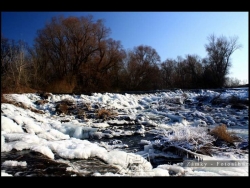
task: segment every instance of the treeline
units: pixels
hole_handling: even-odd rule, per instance
[[[32,48],[22,41],[17,42],[1,36],[1,90],[7,92],[24,92],[25,88],[31,88],[38,91],[45,91],[55,93],[73,93],[96,92],[142,91],[162,89],[179,88],[216,88],[239,85],[240,81],[235,78],[228,78],[229,69],[231,65],[230,58],[234,51],[241,47],[237,37],[227,38],[223,36],[219,37],[211,34],[208,38],[208,42],[205,46],[207,57],[201,58],[196,55],[186,55],[186,57],[177,57],[177,59],[167,59],[162,62],[156,50],[149,46],[145,45],[140,45],[135,47],[131,50],[124,50],[120,41],[116,41],[109,37],[111,30],[105,26],[103,20],[94,21],[92,15],[85,17],[72,17],[64,18],[63,16],[53,17],[50,23],[47,23],[43,29],[37,31],[37,35],[34,41]]]

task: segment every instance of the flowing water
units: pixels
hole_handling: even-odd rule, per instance
[[[106,163],[102,160],[97,158],[79,159],[70,160],[68,159],[64,159],[55,154],[55,159],[52,160],[38,152],[27,150],[17,151],[16,149],[9,152],[1,152],[1,159],[2,163],[7,160],[22,161],[26,161],[27,166],[6,166],[2,165],[1,170],[5,170],[5,172],[14,176],[57,176],[61,177],[68,176],[91,176],[95,173],[98,172],[102,174],[109,172],[115,173],[119,170],[117,168]],[[182,114],[192,121],[195,120],[194,115],[191,113],[197,110],[211,116],[217,122],[215,123],[231,122],[232,117],[237,120],[238,125],[228,126],[228,130],[234,132],[244,140],[243,144],[248,148],[248,110],[235,110],[230,109],[226,106],[222,107],[210,106],[210,108],[202,108],[203,104],[184,104],[182,109],[176,110],[176,114]],[[144,150],[144,146],[141,142],[141,140],[154,141],[157,139],[157,135],[149,131],[155,128],[154,126],[145,126],[145,131],[143,134],[121,135],[116,137],[96,139],[92,138],[88,138],[89,141],[101,145],[103,142],[106,149],[117,149],[128,152],[135,153]],[[161,164],[172,164],[182,162],[183,158],[177,156],[173,158],[169,157],[156,157],[148,160],[154,168]],[[138,127],[138,122],[133,125],[119,125],[119,130],[136,131]],[[138,110],[138,114],[142,114],[152,116],[148,110]],[[154,121],[161,122],[161,118],[151,117]],[[227,114],[227,119],[223,118]]]

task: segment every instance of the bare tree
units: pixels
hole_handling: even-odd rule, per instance
[[[227,38],[223,36],[217,38],[214,34],[213,34],[208,37],[208,39],[209,43],[205,45],[205,48],[208,54],[208,56],[206,62],[206,67],[210,67],[207,69],[210,69],[210,74],[212,74],[213,78],[213,83],[214,87],[221,87],[223,86],[225,82],[226,76],[229,72],[229,68],[231,67],[230,57],[235,51],[236,50],[241,48],[242,47],[238,42],[238,37],[231,37]]]
[[[184,60],[187,72],[186,71],[187,76],[188,74],[190,79],[189,83],[187,83],[187,87],[192,88],[198,88],[202,87],[202,79],[203,69],[202,65],[201,60],[198,56],[199,55],[187,55],[185,60]]]
[[[91,59],[89,62],[82,66],[80,70],[81,80],[78,85],[80,85],[83,87],[81,89],[85,91],[88,89],[88,91],[94,90],[97,91],[103,91],[112,90],[113,87],[117,87],[115,88],[118,89],[119,81],[119,75],[122,65],[122,61],[125,56],[125,52],[122,47],[120,41],[116,41],[110,38],[109,39],[102,41],[101,45],[100,45],[98,50],[93,54]]]
[[[174,77],[175,67],[177,62],[176,61],[171,59],[169,59],[165,60],[165,61],[161,63],[161,78],[162,88],[165,89],[174,87]]]
[[[5,38],[2,34],[1,39],[1,76],[3,76],[7,71],[11,61],[10,47],[10,43],[9,39]]]
[[[37,57],[35,58],[38,64],[45,64],[41,67],[54,70],[52,76],[47,77],[48,81],[52,88],[56,88],[52,85],[58,86],[62,80],[61,84],[65,85],[69,84],[70,90],[74,89],[76,82],[76,77],[78,76],[79,70],[94,58],[95,58],[95,53],[99,51],[107,37],[109,35],[110,29],[105,27],[102,20],[93,21],[93,17],[90,15],[85,17],[72,17],[64,18],[63,16],[53,17],[51,20],[51,22],[46,24],[45,28],[38,30],[37,35],[35,39],[35,48]],[[72,92],[70,91],[64,91],[67,92]]]
[[[174,79],[174,86],[176,87],[183,88],[187,88],[187,87],[191,80],[189,73],[188,75],[188,71],[187,62],[186,64],[185,59],[180,56],[177,56],[176,64],[175,68]]]
[[[228,77],[226,78],[225,87],[235,87],[240,86],[241,81],[238,79],[236,78],[232,78]]]
[[[22,86],[28,86],[29,78],[29,74],[28,70],[29,62],[27,54],[27,47],[28,49],[27,43],[26,43],[22,41],[15,42],[14,40],[10,40],[2,36],[1,41],[1,70],[2,88],[5,89],[12,91],[19,91],[21,85]]]
[[[156,50],[149,46],[143,45],[139,45],[141,46],[136,47],[131,51],[129,51],[127,57],[127,61],[124,65],[123,77],[125,85],[127,85],[125,87],[129,90],[147,90],[159,88],[157,84],[160,82],[160,70],[158,66],[160,62],[160,57],[156,51]]]

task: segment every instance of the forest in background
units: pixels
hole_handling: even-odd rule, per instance
[[[238,42],[238,36],[230,37],[220,36],[218,37],[213,34],[208,36],[208,43],[204,45],[207,55],[206,57],[202,58],[197,55],[193,55],[189,54],[184,57],[179,56],[175,59],[167,59],[162,61],[156,50],[148,45],[140,45],[135,47],[131,50],[125,50],[120,41],[116,41],[109,37],[111,30],[105,26],[103,20],[93,21],[92,15],[84,17],[72,17],[64,18],[63,16],[53,17],[50,22],[45,25],[43,29],[37,31],[37,35],[35,39],[32,47],[22,40],[16,41],[6,38],[1,33],[1,93],[18,93],[38,91],[44,91],[54,93],[71,93],[104,92],[145,91],[179,88],[186,89],[234,87],[241,85],[241,80],[228,77],[229,72],[231,65],[230,57],[236,50],[242,47]]]

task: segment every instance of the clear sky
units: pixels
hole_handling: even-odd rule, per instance
[[[181,12],[169,11],[171,12],[1,12],[1,31],[4,37],[17,40],[21,39],[31,44],[36,36],[36,30],[44,28],[46,22],[49,22],[53,16],[64,15],[65,17],[72,16],[81,17],[79,16],[93,15],[94,19],[103,19],[105,26],[111,29],[110,37],[115,40],[119,40],[125,49],[132,49],[140,45],[148,45],[155,49],[163,61],[169,58],[175,59],[179,56],[185,58],[186,55],[197,55],[202,58],[206,57],[205,45],[208,41],[207,37],[212,34],[218,37],[222,36],[229,37],[238,36],[238,42],[242,45],[241,49],[235,51],[231,57],[232,65],[229,76],[248,83],[249,55],[249,13],[247,12],[188,12],[189,11]]]

